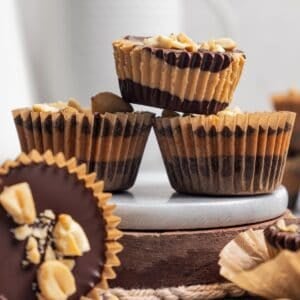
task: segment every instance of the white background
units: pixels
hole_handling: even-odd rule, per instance
[[[242,79],[235,95],[234,104],[251,111],[271,109],[269,97],[272,92],[284,90],[292,86],[299,86],[300,26],[300,0],[226,0],[222,1],[180,0],[117,0],[111,1],[97,0],[1,0],[0,7],[0,160],[14,156],[20,151],[10,112],[12,108],[29,105],[33,102],[63,100],[72,95],[88,105],[90,96],[100,91],[107,90],[118,92],[117,79],[115,75],[111,44],[112,40],[126,34],[152,34],[184,31],[198,41],[212,37],[231,36],[238,42],[239,47],[245,51],[248,59]],[[145,155],[142,170],[164,170],[155,139],[152,134]]]

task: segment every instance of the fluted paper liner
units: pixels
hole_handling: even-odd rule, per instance
[[[300,280],[300,251],[294,252],[286,250],[282,250],[276,257],[270,257],[265,240],[263,230],[250,230],[241,233],[233,240],[227,244],[221,252],[219,262],[221,275],[243,289],[254,294],[270,299],[277,299],[281,298],[290,299],[299,299],[300,291],[299,278]]]
[[[298,193],[300,189],[300,154],[296,155],[298,156],[292,156],[287,158],[286,166],[284,174],[282,184],[287,188],[289,195],[289,209],[293,209],[297,203]]]
[[[76,174],[79,181],[84,181],[86,188],[91,189],[98,204],[100,210],[106,223],[106,236],[105,241],[106,248],[105,261],[101,278],[101,282],[95,287],[95,291],[99,288],[106,289],[108,288],[107,280],[115,278],[116,274],[112,268],[121,265],[117,255],[122,249],[122,245],[116,241],[123,235],[117,228],[117,227],[120,222],[120,218],[114,215],[113,212],[116,206],[107,202],[111,198],[111,194],[103,192],[103,181],[96,181],[96,173],[87,174],[87,169],[85,164],[78,165],[74,157],[67,161],[62,153],[55,155],[50,151],[41,154],[35,150],[32,150],[28,155],[23,153],[15,160],[7,160],[0,168],[0,174],[3,175],[7,174],[13,169],[23,165],[38,164],[46,164],[50,166],[55,166],[61,168],[66,168],[70,174]],[[91,295],[94,293],[92,288]]]
[[[33,112],[29,109],[17,109],[13,113],[22,151],[27,153],[34,149],[42,153],[48,150],[52,150],[54,154],[63,152],[67,159],[74,157],[81,163],[86,163],[88,167],[89,172],[97,172],[97,178],[105,181],[105,190],[110,191],[125,190],[133,186],[135,181],[148,137],[151,129],[153,114],[144,112],[140,113],[107,113],[103,114],[81,113],[72,114],[68,113],[57,113]]]
[[[216,116],[192,116],[167,118],[155,118],[154,128],[171,185],[178,192],[197,194],[213,194],[224,195],[247,194],[258,194],[271,192],[280,185],[282,180],[295,114],[290,112],[275,112],[271,113],[250,113],[231,115],[223,113]]]
[[[294,130],[291,140],[290,151],[298,153],[300,150],[300,96],[299,94],[293,95],[293,94],[289,96],[288,94],[286,95],[274,95],[272,98],[272,102],[274,107],[277,111],[280,110],[287,110],[295,112],[297,114],[296,116]]]
[[[177,111],[206,114],[213,114],[225,108],[231,101],[242,72],[245,61],[245,56],[238,52],[229,54],[213,53],[189,53],[185,51],[171,50],[150,48],[137,46],[132,48],[120,47],[119,43],[114,43],[114,53],[116,69],[119,80],[120,88],[122,96],[126,101],[146,105],[164,108]],[[196,67],[192,66],[198,61],[201,62],[201,67]],[[227,63],[229,64],[226,68],[222,69],[222,65]],[[187,67],[179,67],[183,62]],[[210,71],[216,68],[216,71]]]

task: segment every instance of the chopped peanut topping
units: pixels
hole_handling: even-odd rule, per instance
[[[191,52],[196,51],[198,50],[199,46],[190,38],[185,34],[183,33],[179,33],[178,35],[172,34],[170,36],[158,35],[144,40],[144,44],[149,46],[165,48],[166,49],[184,49]]]
[[[236,43],[231,39],[229,38],[218,38],[220,39],[215,39],[207,41],[204,42],[200,44],[200,49],[217,52],[220,52],[231,51],[237,47]]]
[[[55,113],[61,112],[68,113],[75,113],[82,112],[84,111],[77,100],[70,98],[68,102],[61,102],[61,101],[50,103],[34,104],[32,108],[34,112],[38,112]]]

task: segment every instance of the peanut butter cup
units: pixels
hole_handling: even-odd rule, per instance
[[[274,94],[271,99],[274,107],[277,111],[283,110],[292,111],[296,113],[297,113],[295,123],[293,134],[291,139],[290,152],[291,155],[298,154],[300,150],[300,90],[295,89],[291,89],[286,92],[287,93]]]
[[[152,125],[153,114],[146,112],[133,112],[132,107],[121,98],[111,93],[100,93],[92,98],[92,110],[81,108],[79,104],[74,101],[43,104],[37,104],[30,108],[13,110],[13,115],[21,146],[23,152],[28,153],[34,149],[42,153],[50,149],[54,154],[62,152],[68,160],[74,156],[79,163],[86,163],[89,172],[96,172],[98,180],[105,180],[105,191],[117,191],[129,189],[134,184],[146,144]]]
[[[243,113],[239,111],[226,110],[214,115],[207,116],[199,115],[192,115],[173,117],[159,117],[155,119],[154,128],[171,185],[178,192],[197,194],[228,195],[243,194],[259,194],[273,192],[281,183],[295,117],[295,113],[289,112],[257,113]]]
[[[300,248],[300,223],[299,219],[282,219],[278,221],[274,224],[268,227],[264,230],[264,234],[270,255],[273,256],[277,254],[281,250],[286,249],[292,251],[298,251]]]
[[[116,255],[122,248],[117,241],[121,234],[116,227],[120,220],[113,213],[114,206],[107,202],[111,195],[103,192],[103,182],[95,180],[96,174],[86,174],[86,165],[77,165],[76,159],[66,160],[62,154],[54,155],[49,151],[42,155],[33,150],[29,155],[22,154],[14,161],[8,161],[0,167],[0,229],[1,241],[0,254],[2,261],[0,272],[0,295],[6,299],[16,300],[23,299],[29,300],[34,299],[50,300],[55,299],[80,299],[83,295],[95,299],[92,295],[98,294],[98,289],[107,287],[107,279],[114,278],[115,274],[112,268],[120,264]]]
[[[228,38],[212,40],[198,44],[181,32],[180,34],[167,36],[160,35],[148,38],[144,37],[128,36],[113,42],[115,62],[121,93],[124,99],[129,102],[163,108],[171,110],[190,113],[213,114],[227,107],[231,101],[242,72],[245,61],[244,53],[237,49],[234,41]]]

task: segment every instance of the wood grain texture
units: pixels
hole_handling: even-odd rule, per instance
[[[239,233],[252,227],[254,229],[261,229],[273,223],[276,219],[251,225],[218,229],[187,231],[155,232],[125,232],[123,237],[120,241],[124,247],[124,251],[120,254],[121,266],[115,270],[117,271],[117,279],[110,282],[110,287],[121,287],[125,289],[140,288],[156,288],[186,285],[206,284],[226,281],[219,275],[218,258],[219,254],[223,247]]]

